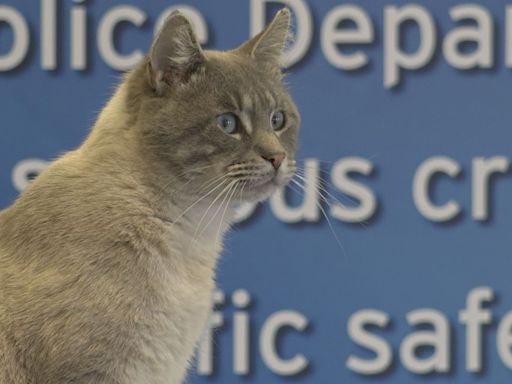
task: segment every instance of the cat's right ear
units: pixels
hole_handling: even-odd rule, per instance
[[[187,81],[191,74],[199,68],[205,61],[205,57],[194,32],[192,26],[186,17],[178,11],[174,11],[168,17],[153,42],[149,53],[148,72],[150,84],[158,94],[162,94],[167,87],[171,87]]]

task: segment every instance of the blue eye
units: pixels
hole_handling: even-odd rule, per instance
[[[283,128],[285,123],[285,117],[283,112],[281,111],[277,111],[272,114],[271,119],[271,124],[273,131],[277,131]]]
[[[217,117],[217,124],[218,126],[224,133],[229,134],[233,134],[237,132],[238,130],[238,122],[237,118],[234,114],[230,113],[226,113]]]

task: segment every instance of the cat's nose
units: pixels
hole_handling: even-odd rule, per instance
[[[281,152],[282,153],[276,153],[269,155],[262,155],[262,158],[270,162],[276,171],[279,169],[282,163],[286,156],[286,154]]]

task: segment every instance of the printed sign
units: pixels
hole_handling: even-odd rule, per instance
[[[511,164],[512,142],[512,1],[381,1],[232,0],[148,1],[41,0],[37,3],[5,0],[0,1],[0,107],[2,118],[0,146],[0,208],[6,208],[52,160],[81,143],[121,76],[142,59],[155,32],[172,9],[180,8],[189,17],[203,46],[214,49],[232,49],[261,30],[279,8],[287,5],[294,14],[293,36],[284,58],[288,68],[287,82],[302,114],[301,147],[298,155],[299,171],[294,183],[260,206],[240,206],[237,226],[228,236],[219,271],[211,328],[205,334],[189,381],[193,383],[421,383],[506,383],[512,381],[512,183]]]

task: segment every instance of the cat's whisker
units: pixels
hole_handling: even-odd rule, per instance
[[[226,179],[231,175],[228,174],[223,174],[223,175],[210,179],[205,182],[198,187],[196,192],[195,193],[199,194],[203,192],[211,186],[217,182],[221,180]]]
[[[326,189],[326,185],[325,180],[321,179],[319,179],[319,184],[317,184],[317,189],[320,195],[330,207],[331,203],[326,197],[323,193],[327,194],[330,198],[339,204],[343,206],[345,205],[342,203],[333,195]],[[302,175],[298,173],[297,172],[294,176],[298,178],[304,182],[304,183],[308,183],[308,180]]]
[[[228,173],[220,176],[209,179],[201,185],[198,189],[197,193],[202,192],[202,189],[205,184],[209,183],[208,186],[214,183],[220,179],[224,177],[228,177]],[[194,178],[190,178],[185,184],[181,185],[178,189],[173,191],[170,196],[173,196],[185,192],[185,187],[189,185],[192,181],[196,180]],[[165,193],[167,189],[172,183],[177,180],[172,179],[161,188],[156,197],[157,201],[159,201]],[[203,169],[202,170],[214,167],[216,165],[214,164],[202,167],[198,167],[191,170],[184,171],[177,175],[174,176],[178,178],[183,176],[190,172],[192,172]]]
[[[200,187],[199,185],[198,191],[200,192],[204,189],[209,187],[209,186],[215,182],[215,180],[211,181],[210,181],[211,179],[204,182]],[[237,173],[228,168],[228,172],[220,177],[221,178],[236,177],[237,175]]]
[[[252,171],[236,171],[230,176],[241,178],[239,177],[250,176],[260,176],[266,173],[266,171],[264,170],[256,170]]]
[[[331,161],[323,160],[315,158],[296,158],[294,159],[298,162],[304,163],[302,164],[307,165],[314,166],[311,164],[306,164],[306,161],[309,160],[313,160],[321,164],[327,164],[331,165],[336,163],[338,161]]]
[[[327,190],[327,185],[324,179],[320,179],[320,184],[317,185],[317,190],[319,195],[326,204],[330,207],[332,206],[334,202],[344,207],[347,206],[343,203]],[[295,174],[295,176],[302,180],[304,183],[308,183],[307,179],[299,174]],[[367,224],[363,222],[358,222],[359,225],[366,229],[368,228]],[[346,196],[342,196],[350,203],[355,203],[355,201]],[[327,198],[328,196],[331,200],[331,201]]]
[[[340,205],[345,206],[345,204],[343,203],[331,193],[326,189],[329,184],[326,179],[325,179],[319,176],[318,181],[319,182],[318,187],[327,194],[328,194],[330,198],[339,203]],[[306,180],[305,174],[305,170],[300,168],[297,168],[298,173],[295,174],[295,176],[301,178],[304,182],[308,182]],[[357,204],[356,200],[350,197],[345,195],[341,195],[340,198],[345,200],[349,203],[353,204]]]
[[[243,201],[243,193],[247,184],[248,184],[248,181],[245,181],[244,179],[240,193],[240,200]]]
[[[319,173],[325,175],[325,177],[331,177],[331,172],[323,169],[316,164],[310,164],[304,163],[300,166],[296,166],[297,170],[300,170],[304,175],[306,171],[306,169],[313,169],[318,170]],[[328,184],[327,179],[319,175],[319,178],[322,183],[327,186]],[[331,162],[319,160],[320,163],[333,164],[335,164],[335,162]],[[354,202],[356,202],[354,200],[347,196],[345,196],[349,201]],[[372,158],[368,158],[369,161]]]
[[[317,165],[310,164],[306,164],[306,161],[311,160],[315,161],[321,164],[332,165],[336,164],[339,160],[340,159],[333,161],[323,160],[316,158],[295,158],[296,161],[304,163],[304,165],[315,166]],[[379,152],[367,157],[364,158],[368,160],[373,160],[383,155],[385,153],[383,152]]]
[[[345,205],[327,191],[327,187],[330,183],[324,178],[319,175],[319,181],[323,187],[324,192],[328,193],[331,198],[342,205]],[[307,168],[317,168],[317,165],[304,163],[302,166],[297,166],[297,171],[301,172],[303,176],[305,176],[305,172]],[[357,204],[358,202],[354,199],[344,194],[340,196],[340,199],[344,199],[348,202],[352,204]],[[322,169],[318,168],[319,172],[326,175],[330,176],[330,172]],[[383,154],[382,153],[378,153],[366,159],[371,160]],[[321,163],[333,164],[336,162],[332,162],[321,160],[317,160]],[[365,227],[364,223],[359,223]],[[305,160],[304,158],[300,160]]]
[[[321,173],[323,174],[330,175],[330,172],[322,168],[315,164],[302,164],[301,166],[297,165],[295,166],[299,169],[305,170],[308,169],[313,169],[317,170]]]
[[[322,192],[326,191],[320,185],[316,185],[317,189],[315,190],[317,191],[320,198],[329,206],[331,206],[331,203]],[[308,183],[307,179],[298,174],[296,174],[293,176],[298,178],[306,184]]]
[[[239,186],[238,182],[233,189],[229,198],[225,206],[223,213],[219,222],[216,238],[216,244],[218,243],[221,236],[223,222],[228,209],[231,201],[236,191]]]
[[[229,194],[231,190],[236,183],[236,180],[232,180],[215,198],[209,205],[203,214],[196,228],[193,238],[195,240],[203,234],[206,229],[214,219],[220,210],[223,203]],[[225,194],[224,198],[217,209],[209,220],[201,230],[201,227],[203,221],[207,216],[210,210],[220,198],[220,197]]]
[[[227,180],[223,179],[221,182],[207,193],[199,198],[180,214],[177,218],[172,221],[172,224],[174,224],[179,220],[188,212],[200,202],[206,198],[222,186]]]
[[[343,253],[347,256],[347,253],[340,240],[335,231],[330,219],[329,218],[325,210],[322,206],[318,201],[315,201],[315,202],[317,206],[321,211],[327,222],[329,226],[330,230]],[[297,181],[293,179],[290,181],[299,187],[301,191],[305,191],[305,187]],[[289,185],[289,187],[295,190],[292,185]]]

